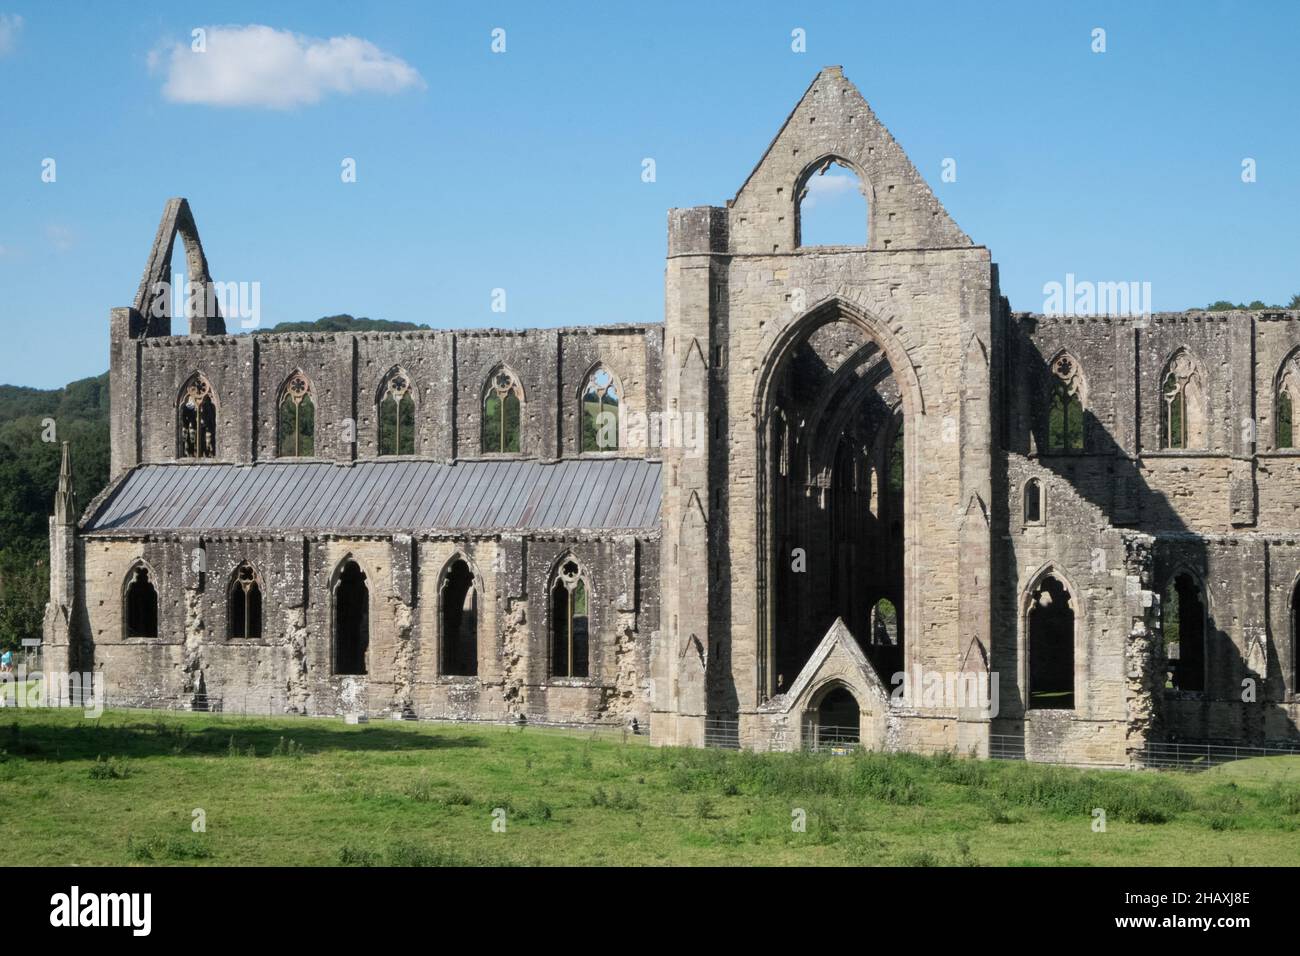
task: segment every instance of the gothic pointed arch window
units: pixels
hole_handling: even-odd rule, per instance
[[[128,573],[123,591],[124,634],[129,638],[154,638],[158,636],[158,596],[151,571],[143,561],[138,561]]]
[[[187,380],[181,391],[178,402],[179,457],[191,459],[215,458],[217,453],[217,409],[215,393],[205,376],[200,373],[196,373]]]
[[[230,639],[259,640],[262,636],[262,588],[258,577],[253,567],[246,562],[239,565],[232,576],[228,594],[228,635]]]
[[[603,452],[616,451],[619,446],[619,436],[622,390],[617,380],[610,371],[603,366],[598,366],[590,372],[582,389],[580,400],[581,440],[583,452]]]
[[[387,373],[379,389],[377,418],[379,454],[383,456],[415,454],[416,412],[415,392],[409,375],[398,366]]]
[[[1294,352],[1283,364],[1277,379],[1276,392],[1275,425],[1275,446],[1279,449],[1295,449],[1300,442],[1300,430],[1296,428],[1295,415],[1300,406],[1300,352]]]
[[[1027,618],[1029,687],[1029,708],[1034,709],[1075,709],[1074,645],[1075,641],[1075,609],[1073,597],[1061,578],[1050,573],[1043,576],[1030,592]]]
[[[369,635],[369,590],[366,582],[367,576],[356,562],[349,557],[338,569],[332,589],[333,633],[333,673],[337,675],[366,675],[368,667]]]
[[[453,676],[475,676],[478,672],[478,590],[474,573],[465,559],[458,556],[450,562],[444,571],[439,591],[441,634],[441,651],[440,674]]]
[[[1049,404],[1047,448],[1049,452],[1066,454],[1081,453],[1084,449],[1084,407],[1085,383],[1079,366],[1072,356],[1062,353],[1051,364],[1052,378]]]
[[[551,588],[551,633],[552,639],[551,676],[563,678],[584,678],[588,676],[589,634],[589,588],[584,574],[577,560],[571,557],[563,561],[555,573]]]
[[[1197,364],[1187,352],[1181,350],[1171,358],[1161,377],[1161,419],[1160,446],[1165,449],[1196,449],[1205,447],[1206,413],[1204,399],[1204,386]]]
[[[484,389],[482,429],[482,452],[487,453],[519,453],[521,449],[521,432],[524,392],[514,372],[502,366],[490,375]]]
[[[311,382],[302,371],[295,371],[285,382],[281,389],[278,404],[278,440],[277,449],[279,457],[312,457],[315,453],[315,420],[316,406]]]

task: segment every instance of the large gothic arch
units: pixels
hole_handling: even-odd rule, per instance
[[[776,337],[759,369],[754,399],[756,424],[757,556],[755,591],[758,644],[757,691],[760,702],[789,688],[833,620],[843,617],[858,640],[865,644],[870,608],[882,596],[902,605],[903,633],[919,633],[917,603],[913,598],[908,551],[917,534],[910,504],[918,455],[917,434],[924,403],[917,374],[896,334],[874,315],[840,296],[829,297],[790,322]],[[872,495],[854,503],[836,483],[836,463],[844,437],[860,443],[873,465],[865,470],[867,484],[880,473],[870,456],[891,443],[880,441],[882,430],[896,428],[901,412],[903,452],[903,491],[886,521],[881,514],[866,514]],[[856,598],[847,598],[851,589],[840,585],[803,587],[805,579],[792,579],[784,570],[791,565],[794,526],[803,539],[798,545],[825,571],[835,566],[852,578],[860,566],[887,567],[892,581],[875,580]],[[792,518],[790,511],[826,510],[828,500],[855,511],[853,522],[879,521],[870,534],[849,534],[835,544],[846,548],[848,564],[824,549],[827,538],[816,531],[828,517]],[[818,333],[828,329],[841,336],[845,347],[827,351],[841,360],[827,367],[819,383],[792,381],[792,376],[807,378],[809,344]],[[872,659],[887,681],[895,667],[906,667],[907,648],[900,648],[898,660]],[[786,420],[793,431],[801,422],[813,426],[802,436],[773,436],[777,420]],[[792,489],[780,487],[786,481],[798,486],[805,499],[791,505]],[[880,548],[895,549],[887,560],[880,560]],[[805,392],[794,400],[801,408],[790,407],[791,393]]]

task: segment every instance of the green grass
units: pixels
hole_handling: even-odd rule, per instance
[[[1014,762],[961,760],[950,756],[760,754],[650,747],[643,742],[540,729],[386,722],[352,727],[329,719],[272,719],[110,711],[95,721],[77,711],[27,710],[0,711],[0,820],[4,820],[3,864],[288,865],[630,864],[993,865],[1295,865],[1300,863],[1300,758],[1271,758],[1235,763],[1201,774],[1087,771]],[[1094,832],[1092,811],[1106,811],[1106,833]],[[193,831],[198,810],[206,832]]]

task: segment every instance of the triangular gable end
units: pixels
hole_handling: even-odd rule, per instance
[[[842,619],[837,618],[786,693],[773,699],[773,703],[780,702],[780,710],[787,713],[807,709],[814,693],[830,680],[844,683],[863,705],[873,699],[886,705],[891,697],[888,690]]]
[[[732,253],[787,253],[797,248],[799,193],[828,158],[838,159],[857,172],[868,198],[868,248],[872,250],[927,249],[973,246],[969,237],[957,226],[889,131],[881,124],[860,92],[843,74],[839,65],[823,69],[810,85],[735,198],[728,203]]]
[[[204,298],[202,314],[189,317],[189,334],[224,335],[226,330],[195,221],[186,198],[174,197],[167,201],[159,227],[135,300],[134,309],[149,320],[149,335],[170,335],[172,294],[159,295],[160,284],[164,282],[169,290],[173,279],[173,258],[176,236],[181,236],[189,280],[194,287],[202,286]],[[152,315],[155,299],[162,306],[163,315]]]

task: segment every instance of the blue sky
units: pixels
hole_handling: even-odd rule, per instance
[[[0,0],[0,382],[51,387],[107,368],[108,308],[131,303],[166,197],[189,197],[215,279],[260,282],[263,325],[342,312],[456,328],[662,321],[666,209],[724,202],[736,191],[818,69],[840,63],[967,233],[991,249],[1014,309],[1041,310],[1044,284],[1070,274],[1097,281],[1150,281],[1157,310],[1200,306],[1219,298],[1284,302],[1300,289],[1300,56],[1300,5],[1289,2],[997,4],[774,3],[536,4],[31,4]],[[209,53],[200,71],[188,52],[193,28],[258,25],[290,33],[263,69]],[[357,182],[340,181],[343,158],[356,159]],[[1258,181],[1242,183],[1241,163],[1254,158]],[[41,182],[42,160],[56,160],[56,182]],[[508,292],[505,314],[490,309],[495,288]],[[1106,53],[1090,50],[1095,27],[1106,30]],[[957,181],[940,181],[945,158],[956,159]],[[489,48],[496,27],[506,30],[506,53]],[[795,28],[806,31],[806,53],[790,49]],[[655,160],[655,182],[641,181],[645,158]]]

